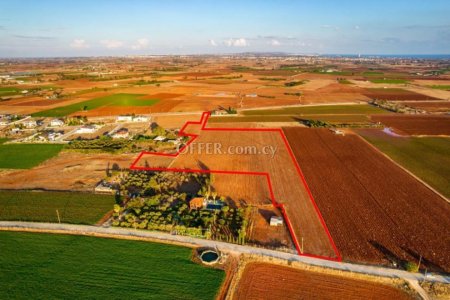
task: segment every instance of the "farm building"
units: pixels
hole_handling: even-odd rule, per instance
[[[270,226],[279,226],[283,225],[283,218],[278,216],[272,216],[270,219]]]
[[[211,210],[220,210],[224,206],[224,202],[223,202],[219,200],[206,200],[205,198],[204,203],[204,209]]]
[[[117,117],[117,121],[122,122],[129,122],[133,121],[133,116],[131,115],[120,115]]]
[[[135,116],[132,121],[135,122],[147,122],[151,119],[149,117],[143,116]]]
[[[95,193],[104,194],[112,194],[115,190],[113,185],[109,183],[102,180],[95,188],[94,191]]]
[[[92,125],[86,125],[81,127],[76,130],[76,133],[94,133],[97,129],[97,127]]]
[[[129,132],[127,128],[122,128],[120,129],[113,134],[112,137],[113,139],[128,138],[129,136]]]
[[[205,199],[201,197],[197,197],[192,199],[191,199],[189,203],[190,210],[197,209],[203,208],[204,200]]]
[[[50,121],[50,126],[55,127],[63,126],[64,125],[64,121],[63,121],[59,119],[54,119]]]
[[[35,120],[28,120],[26,121],[25,121],[22,123],[24,127],[25,126],[27,128],[33,128],[39,125],[38,124]]]
[[[166,137],[162,136],[158,136],[153,139],[155,141],[165,141],[166,139]]]
[[[201,209],[201,208],[209,210],[219,210],[224,206],[224,202],[223,202],[219,200],[213,200],[200,197],[197,197],[192,199],[189,203],[190,209]]]

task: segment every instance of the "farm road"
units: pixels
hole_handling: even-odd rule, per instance
[[[108,227],[101,227],[85,225],[79,225],[48,223],[22,222],[10,221],[0,221],[0,230],[21,231],[30,231],[46,233],[72,234],[116,238],[120,239],[135,238],[139,238],[151,240],[158,242],[178,244],[190,247],[194,246],[209,247],[217,248],[221,251],[258,255],[292,261],[296,261],[311,265],[352,272],[392,278],[402,278],[409,281],[421,281],[438,282],[450,284],[450,276],[433,274],[426,277],[421,273],[411,273],[401,270],[372,266],[354,264],[327,260],[309,257],[266,249],[227,243],[222,242],[169,234],[160,232]]]

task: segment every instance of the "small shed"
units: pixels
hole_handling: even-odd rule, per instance
[[[283,218],[278,216],[272,216],[270,219],[270,226],[282,226],[283,224]]]

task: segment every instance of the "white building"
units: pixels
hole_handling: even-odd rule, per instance
[[[147,122],[151,119],[149,117],[143,116],[136,116],[133,118],[133,122]]]
[[[62,120],[58,119],[54,119],[50,121],[50,126],[55,127],[59,127],[64,125],[64,122]]]
[[[147,122],[151,119],[148,117],[144,116],[140,116],[124,115],[120,115],[117,117],[117,121],[122,122]]]
[[[132,122],[133,120],[133,116],[129,115],[120,115],[117,117],[117,121],[122,122]]]
[[[272,216],[270,220],[270,226],[279,226],[283,225],[283,218],[281,217],[276,216]]]
[[[165,141],[166,139],[166,137],[162,136],[158,136],[153,139],[155,141]]]
[[[37,123],[35,120],[27,120],[22,123],[26,128],[33,128],[39,125]]]
[[[93,133],[98,129],[95,126],[91,125],[85,125],[81,127],[76,130],[76,133]]]

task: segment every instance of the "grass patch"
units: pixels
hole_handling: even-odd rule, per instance
[[[113,195],[102,195],[83,193],[59,192],[41,192],[19,191],[0,191],[0,220],[36,221],[37,222],[52,222],[57,223],[58,221],[56,210],[59,211],[61,222],[65,223],[84,224],[95,224],[113,207],[115,200]]]
[[[269,77],[262,77],[257,79],[260,79],[258,80],[267,81],[281,81],[285,80],[285,78]]]
[[[0,232],[1,246],[0,263],[2,267],[0,274],[0,298],[5,299],[145,299],[214,299],[224,277],[224,271],[204,267],[191,261],[191,249],[182,247],[137,241],[120,240],[81,236],[9,232]]]
[[[0,144],[0,168],[13,169],[28,169],[38,165],[44,161],[56,155],[63,149],[64,145],[56,144]]]
[[[13,87],[0,87],[0,96],[7,96],[19,94],[22,90],[22,89],[15,88]]]
[[[278,109],[256,110],[250,110],[242,111],[241,113],[246,116],[253,115],[282,115],[313,114],[372,114],[387,113],[387,111],[377,107],[369,105],[364,104],[362,105],[332,105],[310,106],[289,107]]]
[[[448,154],[448,149],[450,149],[450,139],[437,137],[408,137],[402,138],[394,137],[384,134],[371,134],[371,132],[363,131],[359,133],[368,141],[401,165],[413,173],[448,198],[450,197],[450,186],[447,179],[450,178],[450,158]]]
[[[382,79],[374,79],[370,80],[370,82],[378,84],[405,84],[409,82],[409,81],[402,79],[393,79],[386,78]]]
[[[352,84],[352,82],[348,81],[350,80],[344,79],[340,79],[337,81],[341,84]]]
[[[80,111],[92,110],[93,109],[104,106],[149,106],[153,105],[159,101],[158,99],[139,99],[143,94],[115,94],[107,96],[96,98],[89,100],[65,106],[61,107],[54,108],[49,110],[42,111],[32,114],[32,116],[37,117],[61,117]]]
[[[384,73],[383,72],[373,71],[365,71],[367,72],[363,72],[362,75],[367,76],[377,76],[384,75]]]
[[[428,85],[430,86],[426,86],[433,89],[437,89],[441,90],[450,91],[450,85]]]
[[[285,83],[284,82],[284,86],[288,87],[292,87],[302,85],[308,82],[308,80],[303,80],[299,81],[293,81]]]

